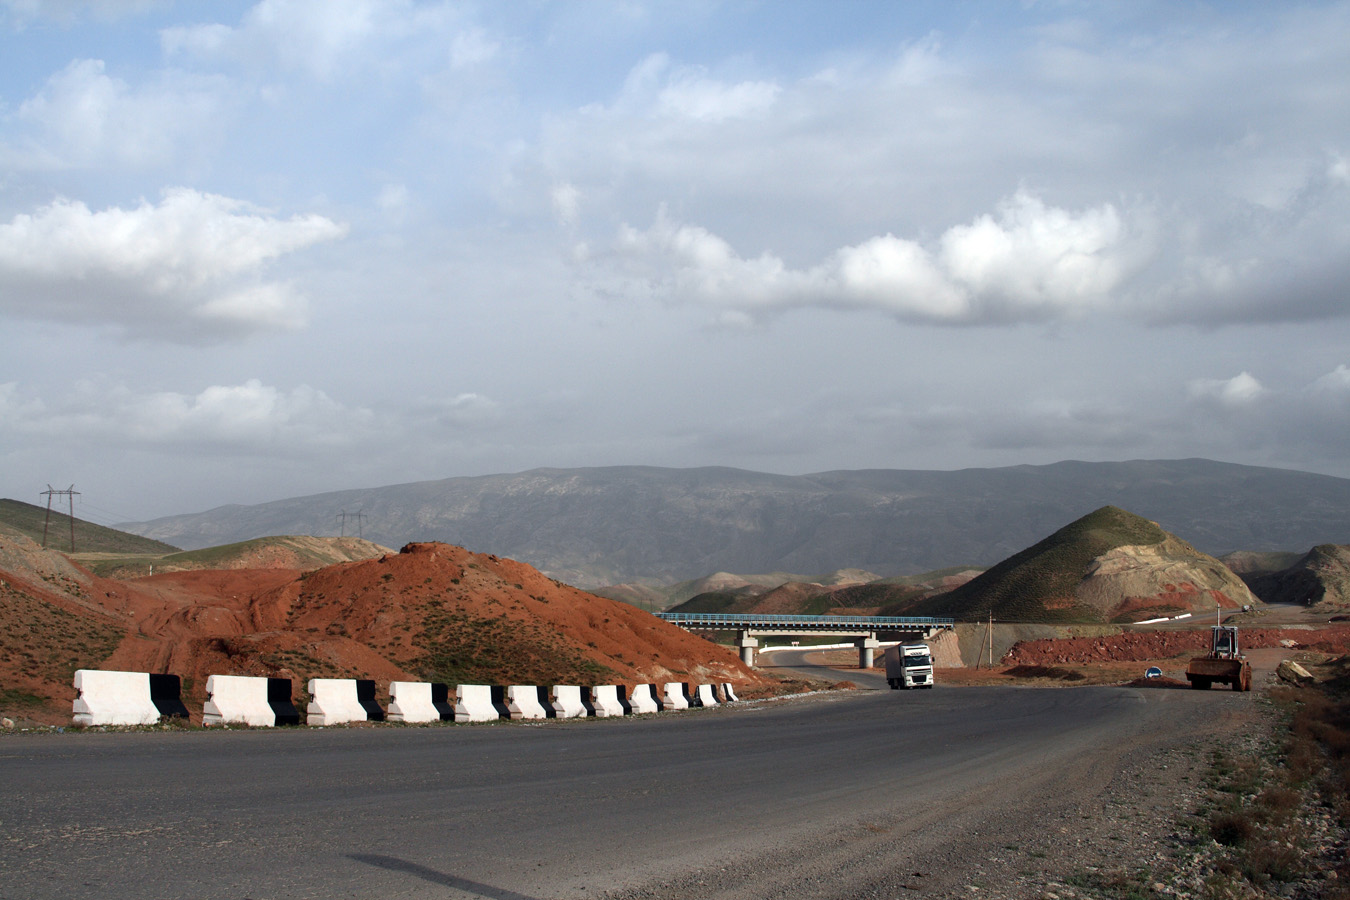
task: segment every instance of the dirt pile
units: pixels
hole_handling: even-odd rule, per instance
[[[188,707],[200,708],[209,674],[289,676],[299,689],[311,677],[372,677],[383,691],[391,679],[482,683],[581,684],[676,681],[731,682],[746,688],[769,683],[732,653],[634,608],[554,582],[529,566],[443,544],[410,544],[399,553],[302,572],[280,568],[184,571],[126,580],[101,579],[40,548],[0,541],[0,578],[6,585],[0,610],[0,704],[5,711],[41,721],[68,721],[74,669],[98,668],[171,673],[182,675]],[[53,645],[61,651],[50,659],[38,650]]]
[[[1166,659],[1186,654],[1197,655],[1209,650],[1210,632],[1207,628],[1191,630],[1134,632],[1103,636],[1060,639],[1043,639],[1018,642],[1000,661],[1002,666],[1051,666],[1065,664],[1116,661],[1144,661]],[[1240,633],[1240,646],[1246,649],[1281,647],[1283,641],[1292,641],[1293,647],[1335,654],[1350,652],[1350,626],[1338,625],[1312,629],[1288,628],[1243,628]]]

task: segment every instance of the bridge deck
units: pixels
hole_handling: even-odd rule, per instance
[[[775,630],[800,632],[821,631],[905,631],[923,629],[952,629],[955,620],[948,618],[876,616],[823,616],[713,613],[657,613],[658,617],[682,627],[732,630],[751,629],[758,631]]]

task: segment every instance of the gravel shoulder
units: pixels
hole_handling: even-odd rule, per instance
[[[605,895],[606,900],[668,900],[691,897],[749,900],[753,898],[813,898],[831,900],[912,897],[1009,899],[1147,896],[1127,890],[1157,883],[1164,891],[1191,855],[1192,832],[1188,825],[1203,798],[1210,745],[1259,726],[1263,715],[1251,695],[1212,695],[1223,709],[1206,709],[1191,692],[1120,689],[1148,708],[1135,720],[1143,727],[1115,734],[1107,741],[1090,740],[1036,760],[990,760],[990,770],[1001,774],[989,780],[954,777],[952,790],[934,786],[916,794],[910,807],[892,797],[859,811],[856,823],[815,832],[810,838],[668,880]]]

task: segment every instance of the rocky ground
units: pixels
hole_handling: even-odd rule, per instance
[[[1000,900],[1115,900],[1167,900],[1263,900],[1270,897],[1297,900],[1342,900],[1350,895],[1350,834],[1314,791],[1291,816],[1286,828],[1293,839],[1284,849],[1295,859],[1289,879],[1254,883],[1243,871],[1253,854],[1219,844],[1210,833],[1215,808],[1225,795],[1215,773],[1216,760],[1274,754],[1274,712],[1258,702],[1245,710],[1225,733],[1200,736],[1193,742],[1133,760],[1117,774],[1098,801],[1058,812],[1049,826],[1029,831],[1004,846],[1004,853],[971,865],[966,886],[946,896]]]

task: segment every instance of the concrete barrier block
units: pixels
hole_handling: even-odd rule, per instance
[[[595,711],[595,715],[599,717],[625,716],[625,709],[619,698],[619,687],[614,685],[602,685],[590,687],[590,702]]]
[[[582,698],[581,686],[555,685],[553,689],[553,708],[558,718],[585,717],[588,713]]]
[[[554,717],[555,712],[545,689],[538,686],[515,685],[506,687],[506,693],[509,715],[512,720],[531,719],[545,719]]]
[[[419,682],[390,682],[390,701],[387,715],[388,721],[399,723],[420,723],[441,721],[441,714],[433,703],[432,683]]]
[[[683,695],[689,708],[698,708],[702,705],[697,693],[697,685],[693,683],[682,683]]]
[[[358,702],[365,711],[367,721],[385,721],[385,712],[379,705],[375,698],[375,684],[374,680],[358,679],[356,683]]]
[[[78,694],[73,702],[73,722],[77,725],[145,725],[158,723],[161,714],[151,698],[149,673],[91,670],[77,670],[74,675],[74,686]]]
[[[292,684],[289,678],[272,677],[267,679],[267,701],[275,716],[275,726],[298,726],[300,722],[300,715],[292,700]]]
[[[203,707],[203,726],[234,724],[256,727],[273,727],[276,723],[276,714],[269,702],[269,679],[261,677],[220,675],[210,675],[206,684],[207,697]]]
[[[666,683],[661,686],[661,693],[658,699],[662,711],[680,710],[689,709],[689,702],[685,692],[685,685],[681,683]]]
[[[713,686],[709,684],[700,684],[696,686],[696,699],[701,707],[709,708],[719,705]]]
[[[454,709],[454,721],[461,723],[466,722],[495,721],[502,717],[493,701],[493,687],[488,685],[456,685],[456,701]]]
[[[313,726],[324,726],[367,720],[367,711],[360,701],[358,694],[358,679],[312,679],[307,683],[311,700],[307,708],[307,724]]]
[[[455,718],[455,710],[454,705],[449,699],[449,685],[444,683],[432,683],[432,703],[439,715],[439,720],[453,722]]]
[[[630,692],[625,689],[626,701],[630,708],[630,714],[642,714],[658,712],[661,708],[655,693],[654,686],[650,684],[638,684]]]
[[[738,698],[731,683],[724,683],[720,685],[721,701],[724,703],[739,702]]]
[[[181,698],[181,680],[178,675],[150,673],[148,677],[151,700],[162,717],[189,719],[189,713]]]

